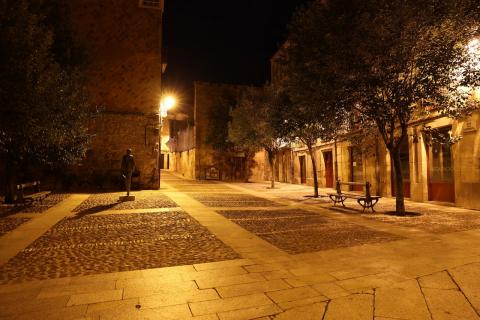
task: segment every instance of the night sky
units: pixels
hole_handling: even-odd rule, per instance
[[[287,24],[296,7],[308,1],[306,0],[165,0],[164,27],[164,48],[166,52],[167,66],[164,82],[166,90],[173,90],[182,96],[183,104],[189,104],[192,100],[193,81],[202,81],[241,84],[262,84],[269,79],[269,59],[285,38]]]

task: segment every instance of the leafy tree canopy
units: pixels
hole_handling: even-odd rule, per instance
[[[24,164],[58,166],[73,163],[83,157],[89,140],[86,125],[86,121],[90,114],[86,97],[82,84],[81,71],[73,67],[65,68],[56,60],[52,50],[55,36],[53,30],[45,25],[41,14],[34,11],[27,1],[22,0],[16,1],[2,1],[0,5],[0,71],[2,75],[0,82],[0,152],[7,165],[7,173],[21,169]]]
[[[403,189],[399,154],[399,146],[405,138],[408,124],[417,113],[434,113],[458,118],[470,114],[477,106],[471,99],[472,88],[479,85],[478,55],[472,48],[479,31],[480,4],[475,0],[418,1],[414,0],[337,0],[325,2],[315,1],[298,11],[292,21],[289,31],[289,58],[299,62],[294,65],[299,69],[292,79],[298,86],[304,86],[316,95],[315,90],[321,93],[325,92],[324,82],[330,83],[328,94],[333,94],[334,107],[339,114],[348,115],[360,128],[375,126],[393,157],[398,189]],[[397,194],[397,211],[404,213],[403,195],[400,190]],[[308,97],[308,93],[299,91],[302,97]]]

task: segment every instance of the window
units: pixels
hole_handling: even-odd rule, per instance
[[[139,2],[139,6],[143,8],[148,8],[152,9],[163,10],[163,0],[140,0]]]

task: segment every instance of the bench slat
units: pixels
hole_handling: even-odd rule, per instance
[[[40,181],[33,181],[35,182],[30,182],[24,183],[17,185],[17,190],[21,190],[26,188],[35,187],[40,185]]]

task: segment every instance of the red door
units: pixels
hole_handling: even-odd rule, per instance
[[[429,200],[434,201],[451,202],[455,202],[455,196],[453,164],[453,159],[451,150],[451,146],[447,143],[443,143],[435,140],[431,145],[427,147],[428,163],[428,192]],[[447,134],[451,127],[448,127],[438,130]]]
[[[325,168],[325,186],[329,188],[333,188],[333,158],[332,153],[331,151],[327,151],[323,153]]]

